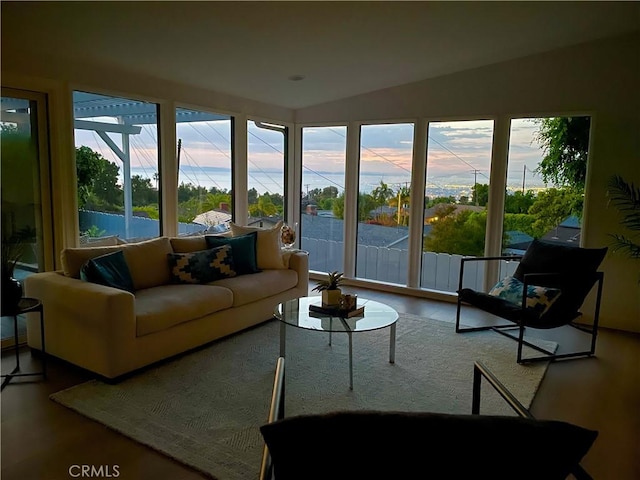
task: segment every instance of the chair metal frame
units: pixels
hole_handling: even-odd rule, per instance
[[[511,323],[503,325],[489,325],[477,327],[461,327],[460,318],[463,301],[459,293],[463,288],[464,268],[466,262],[477,261],[507,260],[512,261],[522,260],[523,256],[495,256],[493,257],[465,257],[461,259],[457,305],[455,328],[456,333],[491,330],[518,342],[517,355],[517,364],[523,364],[544,361],[552,361],[580,357],[591,357],[595,355],[603,281],[604,274],[600,271],[594,273],[594,284],[597,284],[597,293],[593,325],[589,327],[575,323],[575,319],[579,317],[580,313],[570,321],[554,327],[543,327],[549,330],[567,325],[591,335],[590,349],[586,350],[560,354],[547,350],[524,339],[526,327],[537,328],[522,321],[513,321],[488,312]],[[521,309],[526,309],[526,293],[528,285],[539,285],[541,280],[559,276],[559,274],[549,273],[532,273],[524,275],[524,285]],[[522,353],[524,345],[544,354],[540,356],[523,358]],[[508,330],[519,330],[517,335],[511,334]]]
[[[476,361],[473,367],[472,402],[471,414],[480,416],[482,382],[483,378],[498,393],[518,416],[534,420],[536,419],[531,413],[482,362]],[[280,356],[277,360],[269,414],[267,423],[271,423],[284,418],[285,386],[285,358]],[[264,446],[259,480],[277,480],[273,471],[273,466],[267,445]],[[570,473],[578,480],[594,480],[581,465],[577,464]]]

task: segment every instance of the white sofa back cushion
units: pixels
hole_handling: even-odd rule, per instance
[[[89,259],[118,250],[123,251],[136,290],[162,285],[169,284],[171,278],[167,254],[173,253],[169,237],[161,237],[141,242],[108,247],[70,248],[64,249],[61,254],[61,261],[63,269],[65,275],[74,278],[80,278],[80,271],[82,267]]]

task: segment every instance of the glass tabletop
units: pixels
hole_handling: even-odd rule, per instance
[[[280,321],[292,326],[312,330],[317,330],[330,332],[367,331],[388,327],[396,322],[399,314],[391,307],[383,303],[358,297],[357,302],[357,307],[365,306],[363,315],[343,319],[339,316],[309,311],[309,304],[321,305],[321,296],[311,296],[292,300],[279,304],[274,311],[274,316]]]

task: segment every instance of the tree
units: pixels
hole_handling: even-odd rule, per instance
[[[358,222],[366,221],[369,217],[370,212],[376,208],[373,198],[370,194],[366,194],[360,193],[358,203]],[[344,192],[333,200],[333,216],[339,219],[344,219]]]
[[[358,203],[358,221],[361,222],[366,221],[370,216],[370,212],[376,208],[376,204],[374,199],[370,194],[360,193]]]
[[[88,147],[83,146],[76,149],[76,164],[78,188],[77,187],[79,208],[90,208],[103,211],[121,211],[124,199],[122,189],[118,183],[119,167]]]
[[[559,117],[555,118],[542,118],[533,120],[539,125],[535,138],[543,147],[545,155],[536,169],[546,183],[552,183],[557,186],[568,186],[584,192],[590,125],[590,117]]]
[[[107,211],[119,211],[124,203],[124,197],[122,187],[118,184],[119,168],[116,164],[101,157],[101,161],[102,167],[99,173],[95,177],[93,183],[93,193],[97,201],[98,206]]]
[[[88,200],[90,194],[93,190],[93,184],[95,179],[102,169],[102,163],[105,159],[99,154],[88,147],[84,146],[76,148],[77,191],[79,208],[83,208]]]
[[[583,199],[583,195],[570,188],[551,188],[539,192],[533,205],[530,207],[529,212],[535,219],[532,225],[535,234],[533,236],[538,238],[556,227],[565,219],[569,216],[573,215],[580,217],[582,213]]]
[[[520,191],[516,191],[512,194],[507,192],[505,199],[505,213],[522,214],[526,214],[535,201],[535,196],[533,191],[529,190],[524,194]]]
[[[410,188],[402,187],[395,193],[389,198],[388,202],[391,207],[395,206],[397,211],[396,218],[396,223],[399,225],[408,225],[408,211],[410,203]]]
[[[385,183],[381,179],[379,186],[374,189],[371,193],[371,195],[376,205],[376,207],[386,205],[389,200],[394,196],[393,190]]]
[[[344,219],[344,192],[343,192],[334,200],[332,208],[332,211],[335,217],[339,219]]]
[[[207,193],[206,187],[198,186],[197,187],[190,183],[181,183],[178,187],[178,203],[186,202],[193,198],[204,198]]]
[[[465,255],[480,256],[484,255],[484,248],[487,216],[486,211],[476,212],[469,210],[455,211],[454,205],[439,207],[438,214],[438,220],[433,223],[429,235],[425,237],[424,244],[425,251]]]
[[[249,206],[249,212],[251,216],[258,217],[266,217],[274,215],[279,212],[277,208],[273,203],[272,198],[268,193],[266,193],[258,197],[257,203]]]
[[[158,200],[158,192],[153,186],[150,179],[139,175],[135,175],[131,177],[132,195],[132,202],[133,206],[146,206],[152,204],[157,204]]]
[[[475,184],[472,188],[472,204],[480,206],[486,206],[488,202],[489,188],[489,184]]]
[[[257,203],[259,195],[256,189],[252,188],[248,190],[248,205],[251,205]]]
[[[455,204],[456,200],[454,196],[447,196],[445,197],[436,197],[431,200],[427,199],[426,207],[429,208],[433,207],[440,204]]]

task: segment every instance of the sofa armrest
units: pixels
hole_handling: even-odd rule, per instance
[[[65,276],[62,272],[43,272],[28,276],[25,280],[25,296],[37,298],[42,302],[45,316],[45,328],[48,338],[50,333],[63,331],[72,336],[74,332],[91,330],[101,336],[105,342],[114,345],[123,340],[135,338],[136,331],[134,306],[135,300],[134,295],[126,291]],[[33,341],[37,340],[37,336],[29,335],[29,344]]]
[[[296,288],[304,292],[300,296],[305,296],[308,291],[309,276],[308,259],[308,252],[296,251],[291,253],[287,253],[284,255],[289,255],[288,262],[288,268],[296,271],[298,277],[298,281]]]

